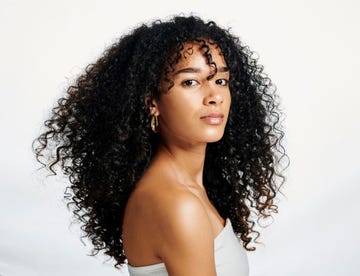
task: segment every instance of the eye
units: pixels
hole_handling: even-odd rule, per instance
[[[217,84],[223,86],[227,86],[229,81],[226,79],[218,79],[214,82]]]
[[[199,83],[195,80],[191,79],[190,80],[186,80],[181,83],[183,86],[188,87],[194,86]]]

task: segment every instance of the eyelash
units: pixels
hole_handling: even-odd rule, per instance
[[[194,85],[198,83],[196,80],[190,79],[188,80],[186,80],[181,83],[183,86],[188,87],[194,86]],[[227,86],[229,82],[227,79],[221,78],[223,79],[218,79],[214,82],[217,84],[223,86]],[[224,81],[224,82],[222,85],[221,82]],[[192,83],[193,82],[195,83]]]

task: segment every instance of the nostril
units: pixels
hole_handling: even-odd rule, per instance
[[[210,103],[208,104],[216,104],[216,101],[212,100],[208,102]]]

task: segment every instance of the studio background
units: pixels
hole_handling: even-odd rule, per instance
[[[359,75],[360,57],[359,53],[360,5],[358,1],[309,1],[199,1],[137,1],[69,1],[18,1],[0,1],[0,93],[0,124],[1,128],[0,143],[0,276],[65,275],[128,275],[127,270],[116,271],[101,253],[96,257],[88,257],[91,247],[81,244],[78,224],[70,224],[73,218],[62,200],[66,182],[64,178],[46,177],[46,172],[36,170],[38,166],[31,151],[31,142],[40,132],[42,123],[57,100],[86,65],[92,62],[119,37],[141,23],[183,12],[188,15],[191,11],[205,19],[212,19],[224,27],[232,27],[232,32],[259,54],[259,60],[276,85],[286,117],[284,124],[286,135],[285,145],[291,162],[286,172],[287,181],[282,190],[286,197],[280,195],[279,210],[271,226],[261,230],[261,242],[256,251],[248,253],[251,276],[311,276],[360,275],[359,258],[360,233],[359,212],[360,173],[359,166],[360,116]]]

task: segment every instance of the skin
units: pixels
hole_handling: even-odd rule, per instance
[[[214,256],[214,239],[223,230],[225,222],[208,198],[202,180],[203,170],[207,143],[218,141],[223,135],[231,103],[231,98],[228,84],[229,74],[226,68],[226,64],[217,47],[211,46],[210,51],[218,70],[214,77],[208,78],[213,72],[197,43],[186,43],[184,49],[193,47],[193,54],[186,54],[186,58],[182,57],[169,77],[174,82],[174,86],[166,93],[162,93],[159,99],[151,99],[150,113],[159,117],[159,126],[160,144],[158,150],[149,167],[137,185],[130,197],[126,207],[123,225],[123,241],[125,253],[130,264],[134,266],[143,266],[163,262],[171,276],[193,275],[216,275]],[[169,85],[164,81],[159,84],[164,89]]]

